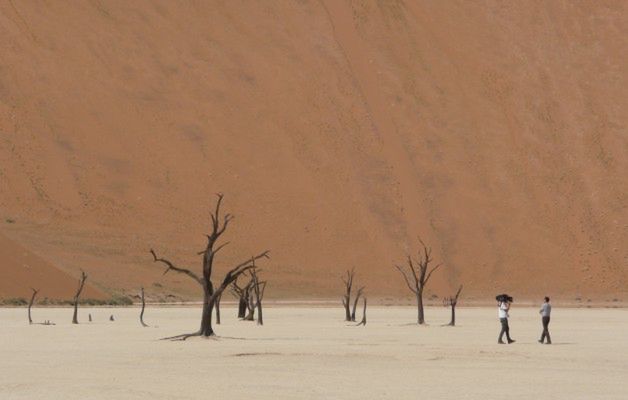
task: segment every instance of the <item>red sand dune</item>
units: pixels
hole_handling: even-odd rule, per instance
[[[71,299],[75,293],[78,286],[78,282],[45,260],[5,237],[0,234],[0,254],[2,258],[0,264],[0,298],[29,298],[31,294],[31,288],[39,289],[38,300],[47,297],[51,299]],[[86,283],[82,297],[89,298],[102,299],[106,297],[103,292]]]
[[[16,223],[1,223],[0,231],[73,276],[83,267],[97,284],[112,290],[134,291],[141,285],[186,296],[196,293],[184,276],[162,275],[147,253],[152,245],[165,256],[197,269],[214,192],[225,192],[228,211],[237,215],[219,268],[267,248],[273,253],[264,269],[269,279],[269,297],[338,297],[340,275],[345,268],[355,267],[370,296],[397,297],[406,295],[402,279],[392,267],[417,249],[419,235],[433,246],[435,259],[445,265],[434,277],[432,292],[442,296],[464,282],[467,297],[488,298],[505,290],[516,296],[612,297],[625,295],[628,282],[628,150],[627,117],[628,13],[625,1],[542,2],[374,1],[183,2],[139,1],[75,2],[0,1],[0,214]]]

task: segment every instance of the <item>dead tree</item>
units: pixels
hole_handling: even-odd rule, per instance
[[[356,326],[360,326],[361,325],[365,326],[367,321],[366,318],[367,299],[365,296],[363,299],[363,316],[361,322],[356,325]]]
[[[34,303],[35,298],[39,291],[33,288],[32,289],[33,292],[28,306],[28,316],[29,324],[32,324],[33,322],[31,316],[31,310],[32,306]]]
[[[345,288],[345,294],[343,295],[342,302],[345,309],[345,321],[352,321],[351,314],[351,293],[353,284],[353,280],[355,275],[355,269],[351,269],[346,271],[345,275],[341,278],[344,284]]]
[[[43,321],[45,322],[39,323],[34,323],[31,316],[31,310],[34,303],[39,290],[37,289],[32,288],[33,293],[29,302],[28,309],[28,316],[29,324],[44,325],[55,325],[54,323],[48,320]]]
[[[253,268],[252,261],[262,258],[268,258],[268,251],[265,251],[231,268],[226,274],[223,280],[216,289],[212,281],[213,264],[215,256],[227,243],[222,244],[217,246],[217,242],[227,228],[229,223],[233,218],[230,214],[226,214],[221,221],[220,208],[223,198],[223,194],[217,194],[218,198],[214,212],[211,215],[211,233],[207,235],[207,243],[204,250],[198,253],[203,255],[202,272],[202,276],[197,275],[196,273],[188,269],[175,266],[173,263],[166,259],[158,257],[152,248],[150,251],[153,257],[154,262],[163,263],[167,267],[163,274],[172,271],[186,275],[201,286],[203,290],[203,306],[200,327],[196,332],[169,337],[163,339],[178,340],[185,340],[190,337],[197,336],[207,337],[215,335],[212,325],[212,314],[217,300],[222,294],[240,275]]]
[[[450,322],[447,326],[455,326],[455,308],[457,304],[459,296],[463,287],[461,284],[458,290],[455,295],[456,296],[445,298],[443,302],[445,307],[446,306],[450,306],[451,308],[451,318]]]
[[[351,321],[355,322],[356,320],[356,311],[357,305],[362,294],[364,289],[364,287],[360,287],[356,293],[355,300],[354,298],[353,306],[351,314]]]
[[[83,271],[81,269],[81,276],[79,280],[79,285],[76,293],[73,300],[74,308],[72,324],[78,324],[78,306],[80,295],[84,287],[85,282],[87,278],[87,274]]]
[[[418,260],[413,260],[411,256],[408,256],[407,263],[407,272],[405,268],[398,265],[396,267],[402,275],[408,287],[415,295],[417,303],[418,313],[417,321],[419,325],[425,323],[424,315],[423,296],[424,289],[433,272],[437,270],[441,265],[441,263],[430,269],[429,266],[433,260],[431,257],[431,248],[428,248],[422,240],[419,241],[424,249],[418,251]]]
[[[266,286],[266,282],[264,281],[260,282],[258,278],[256,268],[253,268],[249,271],[252,279],[253,285],[252,285],[255,296],[255,305],[257,309],[257,325],[263,325],[262,301],[264,294]]]
[[[141,287],[140,295],[141,303],[141,310],[139,318],[140,322],[143,327],[148,327],[148,325],[144,322],[143,318],[145,309],[145,296],[144,289],[145,288]]]

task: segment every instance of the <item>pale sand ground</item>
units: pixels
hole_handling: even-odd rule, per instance
[[[628,309],[555,309],[551,327],[555,344],[551,346],[537,344],[540,324],[535,308],[513,308],[511,330],[518,343],[511,345],[497,345],[498,322],[494,308],[460,308],[457,328],[439,326],[448,319],[447,309],[433,308],[426,310],[430,327],[410,325],[416,313],[412,308],[372,308],[366,328],[350,326],[342,321],[342,309],[273,307],[266,310],[266,326],[260,327],[234,319],[234,308],[224,308],[223,324],[216,329],[222,338],[215,340],[196,339],[185,342],[168,342],[156,340],[162,337],[195,330],[200,311],[194,308],[147,308],[146,320],[158,328],[141,328],[137,320],[138,309],[83,309],[79,317],[85,322],[90,311],[96,322],[71,326],[71,309],[34,309],[35,320],[52,319],[60,325],[54,326],[27,325],[25,309],[0,309],[0,399],[377,399],[381,398],[404,399],[497,399],[624,399],[628,398]],[[106,320],[111,313],[115,314],[116,322]]]

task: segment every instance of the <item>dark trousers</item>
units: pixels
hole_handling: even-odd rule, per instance
[[[511,339],[509,333],[509,328],[508,319],[506,318],[500,318],[501,326],[501,330],[498,341],[502,343],[503,335],[506,334],[507,340],[511,342]]]
[[[550,321],[550,317],[548,316],[546,317],[542,317],[543,332],[542,333],[540,341],[544,343],[545,338],[547,338],[547,343],[551,343],[551,341],[550,334],[548,328]]]

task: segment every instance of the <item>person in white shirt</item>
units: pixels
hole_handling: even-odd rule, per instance
[[[544,299],[545,300],[539,312],[542,317],[542,321],[543,329],[541,337],[538,343],[544,343],[545,339],[547,339],[547,344],[551,344],[551,340],[550,335],[548,327],[550,321],[551,307],[550,302],[550,298],[546,296]]]
[[[502,340],[505,333],[507,340],[509,344],[516,341],[510,338],[509,331],[509,326],[508,322],[509,314],[508,312],[510,308],[510,302],[506,299],[499,302],[498,307],[498,315],[500,320],[501,326],[501,331],[498,340],[498,344],[505,344]]]

